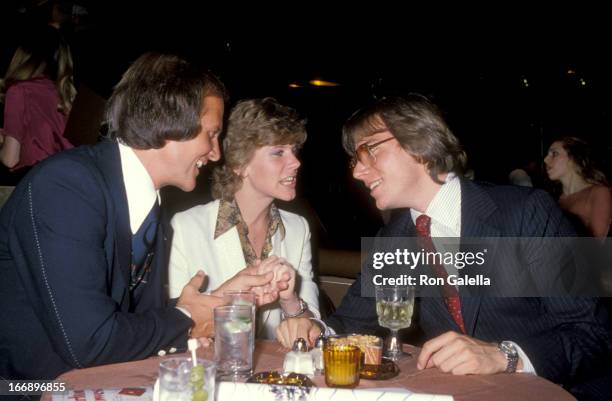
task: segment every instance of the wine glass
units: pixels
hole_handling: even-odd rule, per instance
[[[410,327],[413,313],[414,303],[414,287],[410,286],[376,286],[376,309],[380,326],[388,328],[391,332],[387,341],[388,345],[383,355],[385,357],[395,361],[407,357],[411,357],[411,354],[404,352],[397,333],[401,329]]]

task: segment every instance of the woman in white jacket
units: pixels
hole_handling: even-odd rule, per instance
[[[175,298],[192,276],[202,268],[208,275],[207,291],[222,297],[228,280],[248,266],[259,266],[259,272],[273,271],[277,274],[291,274],[288,288],[280,292],[278,301],[258,309],[257,338],[275,338],[275,329],[284,317],[320,317],[318,306],[318,288],[313,280],[309,226],[304,217],[276,208],[274,199],[288,201],[295,198],[297,173],[300,165],[296,152],[306,139],[305,123],[293,109],[281,105],[271,98],[240,101],[231,111],[223,146],[225,160],[223,165],[214,170],[212,190],[214,201],[177,214],[172,221],[174,233],[169,272],[170,295]]]

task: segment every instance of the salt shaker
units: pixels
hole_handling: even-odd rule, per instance
[[[325,338],[322,333],[315,341],[313,349],[310,351],[313,361],[316,374],[324,374],[324,368],[323,347]]]
[[[302,338],[295,339],[295,341],[291,352],[287,353],[284,360],[283,367],[284,373],[297,373],[312,376],[314,375],[314,367],[312,355],[307,350],[307,342]]]

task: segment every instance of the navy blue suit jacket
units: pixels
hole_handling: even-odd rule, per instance
[[[165,288],[170,233],[168,222],[160,224],[152,269],[145,287],[136,300],[129,291],[131,255],[131,234],[127,201],[117,143],[108,141],[92,146],[79,148],[59,154],[38,165],[22,180],[0,213],[0,323],[0,377],[31,379],[53,378],[70,369],[145,358],[169,347],[184,348],[192,321],[181,312],[168,304]]]
[[[461,306],[467,334],[484,341],[497,342],[508,340],[516,342],[525,351],[539,375],[556,382],[569,385],[580,376],[584,377],[592,374],[591,369],[598,369],[593,361],[604,361],[608,354],[607,347],[610,338],[605,327],[607,317],[597,299],[584,297],[528,298],[461,296]],[[507,186],[492,186],[461,180],[462,195],[461,214],[461,237],[533,237],[570,236],[575,233],[553,200],[543,191]],[[338,332],[379,332],[374,299],[361,297],[361,275],[348,292],[336,312],[326,322]],[[432,338],[448,331],[459,331],[458,327],[449,314],[441,298],[420,298],[420,325],[427,338]],[[415,236],[415,227],[408,209],[396,211],[389,224],[378,233],[379,237]]]

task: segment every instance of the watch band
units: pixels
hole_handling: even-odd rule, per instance
[[[292,314],[287,314],[281,307],[281,316],[282,320],[299,316],[306,312],[308,308],[307,304],[305,303],[301,297],[298,297],[298,300],[300,307],[298,311]]]
[[[508,341],[502,341],[498,346],[498,350],[502,352],[505,356],[507,361],[507,365],[505,371],[507,373],[515,373],[517,368],[519,356],[514,344]]]

